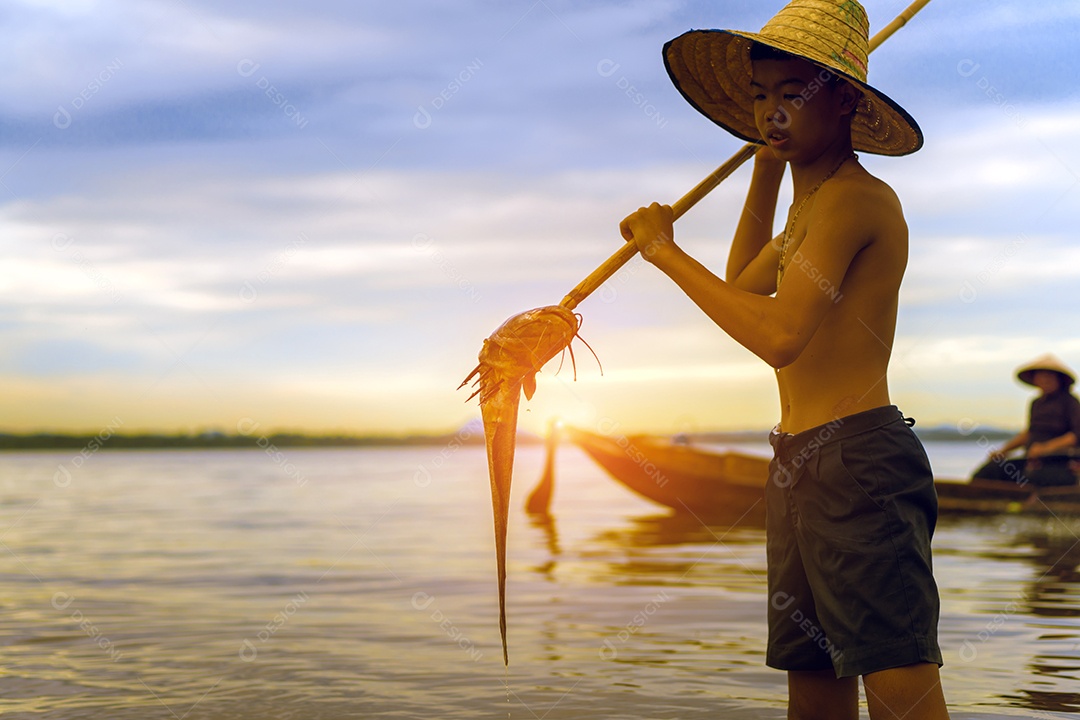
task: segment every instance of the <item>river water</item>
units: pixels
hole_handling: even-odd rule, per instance
[[[785,676],[764,666],[765,554],[761,528],[713,526],[673,518],[618,486],[574,447],[560,447],[552,518],[536,522],[520,508],[540,473],[544,450],[534,446],[519,449],[508,549],[509,669],[501,659],[490,502],[483,448],[444,448],[235,451],[98,452],[79,462],[72,453],[11,453],[0,455],[0,709],[9,718],[519,718],[526,720],[653,718],[784,718]],[[935,539],[935,569],[942,595],[943,682],[953,718],[1070,717],[1080,711],[1080,523],[1066,518],[1001,516],[981,519],[942,518]],[[940,476],[963,476],[984,453],[973,444],[929,443],[928,450]]]

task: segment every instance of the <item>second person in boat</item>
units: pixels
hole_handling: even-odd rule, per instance
[[[1039,487],[1073,485],[1077,483],[1076,466],[1077,448],[1080,437],[1080,400],[1070,392],[1075,380],[1075,373],[1054,355],[1047,353],[1017,370],[1017,377],[1021,382],[1039,389],[1040,393],[1030,404],[1027,427],[998,448],[991,451],[988,461],[974,473],[973,479],[1007,481]],[[1009,454],[1017,450],[1024,450],[1019,457],[1010,458]]]

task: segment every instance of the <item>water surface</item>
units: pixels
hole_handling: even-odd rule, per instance
[[[520,509],[541,470],[542,448],[520,448],[508,542],[509,670],[501,662],[490,500],[483,448],[287,450],[278,458],[261,451],[98,452],[76,467],[71,453],[0,454],[0,633],[3,709],[11,718],[546,718],[782,718],[786,691],[784,675],[764,667],[765,560],[762,528],[710,526],[673,517],[622,489],[573,447],[560,449],[552,519],[537,522]],[[1008,516],[979,519],[943,519],[935,539],[935,564],[942,597],[943,680],[953,717],[1070,717],[1080,710],[1080,523],[1065,518]],[[974,445],[929,445],[940,475],[963,476],[983,454]]]

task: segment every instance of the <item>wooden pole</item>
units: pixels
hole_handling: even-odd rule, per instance
[[[724,180],[753,155],[762,146],[755,143],[747,143],[728,160],[711,173],[672,205],[673,214],[675,221]],[[637,246],[633,241],[629,241],[606,260],[563,298],[559,305],[572,310],[583,300],[598,288],[638,253]],[[869,51],[872,52],[930,2],[930,0],[916,0],[891,22],[875,34],[869,41]]]
[[[891,22],[875,34],[869,41],[869,50],[871,53],[894,33],[908,22],[911,18],[928,4],[931,0],[915,0]]]
[[[762,146],[754,143],[748,143],[672,205],[673,216],[676,220],[730,175]],[[638,250],[635,242],[629,241],[566,295],[561,302],[562,306],[572,310],[584,299],[598,288],[627,262],[637,254]]]

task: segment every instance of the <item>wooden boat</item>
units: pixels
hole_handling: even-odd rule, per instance
[[[644,498],[679,512],[714,518],[720,515],[737,518],[742,514],[764,512],[764,490],[768,477],[769,458],[731,451],[721,452],[651,435],[607,436],[565,426],[562,432],[620,483]],[[935,483],[939,500],[939,511],[946,514],[977,513],[1036,513],[1080,515],[1080,486],[1037,488],[1008,481],[986,481],[939,480]]]
[[[939,480],[935,482],[940,512],[953,514],[970,513],[1014,513],[1060,515],[1080,515],[1080,486],[1052,487],[1037,487],[1029,485],[1020,485],[1014,482],[976,479],[969,481],[953,481]]]
[[[769,459],[736,452],[715,452],[656,436],[641,435],[625,436],[607,436],[565,426],[562,431],[568,439],[583,450],[616,480],[642,497],[680,512],[713,516],[721,513],[737,515],[758,506],[763,513],[764,486],[768,475]]]

